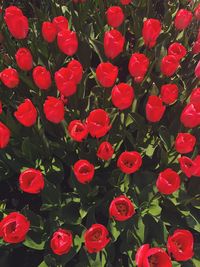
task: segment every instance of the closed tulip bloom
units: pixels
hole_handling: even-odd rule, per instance
[[[131,0],[120,0],[121,4],[123,5],[127,5],[131,3],[133,1]]]
[[[198,103],[196,104],[200,103],[200,87],[199,87],[195,89],[193,89],[193,90],[190,97],[190,103]]]
[[[192,20],[193,15],[191,14],[193,13],[185,9],[180,9],[177,13],[175,17],[175,26],[177,30],[183,30],[187,28],[190,24]]]
[[[68,64],[67,67],[71,72],[72,80],[74,80],[76,84],[79,84],[81,82],[83,74],[83,68],[81,64],[78,60],[73,60],[75,59],[71,60]]]
[[[57,33],[63,30],[67,30],[69,25],[68,26],[68,22],[67,18],[66,18],[63,16],[58,16],[53,19],[53,24],[55,25],[57,32]]]
[[[175,148],[178,153],[185,154],[192,152],[196,143],[196,137],[193,135],[189,133],[178,133],[178,134],[175,141]]]
[[[15,57],[17,64],[19,67],[21,69],[25,71],[30,71],[32,69],[33,65],[33,60],[30,50],[26,48],[19,48],[15,55]]]
[[[161,97],[162,101],[166,104],[170,104],[169,105],[174,103],[178,98],[179,91],[177,85],[175,84],[166,84],[161,87]]]
[[[109,142],[105,141],[106,142],[102,142],[99,147],[97,151],[97,156],[101,159],[106,161],[112,158],[114,151],[113,147],[112,146]]]
[[[163,104],[162,100],[157,96],[149,96],[146,106],[146,116],[147,120],[154,123],[160,121],[164,114],[166,108]]]
[[[96,71],[96,76],[98,81],[101,85],[102,86],[106,88],[108,87],[112,87],[114,84],[117,78],[118,74],[118,68],[110,63],[111,62],[107,62],[105,63],[100,63],[97,68]]]
[[[172,55],[176,57],[179,61],[180,60],[184,57],[186,56],[187,52],[186,48],[181,44],[176,42],[174,43],[173,43],[169,46],[168,51],[168,55]]]
[[[200,21],[200,4],[196,7],[195,11],[195,15],[194,13],[196,19],[199,21]]]
[[[162,58],[161,65],[161,70],[162,74],[168,77],[171,77],[177,70],[179,66],[179,61],[176,56],[172,55],[167,55]]]
[[[169,168],[160,173],[156,182],[156,186],[159,192],[166,195],[169,195],[173,193],[179,189],[180,187],[180,178],[178,174],[174,171],[171,169]]]
[[[34,68],[33,73],[33,79],[37,87],[42,90],[48,90],[51,86],[51,76],[50,72],[44,67],[42,66],[38,66]]]
[[[134,88],[129,85],[125,83],[121,83],[119,84],[114,86],[112,90],[111,97],[111,98],[113,105],[121,110],[127,109],[128,108],[132,105],[134,98]]]
[[[19,77],[18,73],[15,69],[11,68],[7,68],[3,70],[0,74],[0,79],[4,85],[10,89],[12,89],[18,86],[19,84]]]
[[[75,32],[68,30],[61,30],[63,31],[59,31],[57,37],[57,42],[58,46],[61,51],[62,52],[67,55],[70,56],[74,55],[77,51],[78,47],[78,41],[77,37],[76,32]]]
[[[30,99],[25,99],[23,103],[18,106],[17,110],[14,114],[14,115],[19,122],[26,127],[30,127],[35,124],[37,117],[37,111],[35,107],[31,101]]]
[[[192,48],[192,53],[195,54],[199,54],[200,52],[200,40],[198,40],[194,42]]]
[[[76,81],[74,76],[71,70],[67,67],[68,68],[64,67],[60,69],[55,73],[55,80],[57,88],[61,94],[65,96],[66,97],[68,97],[76,93],[77,87]]]
[[[45,116],[46,116],[46,119],[53,123],[57,124],[64,120],[64,105],[62,101],[63,100],[58,99],[54,97],[48,96],[44,103],[43,107]]]
[[[183,125],[188,128],[192,128],[196,127],[200,125],[200,103],[190,103],[186,105],[186,106],[183,110],[181,114],[180,120]]]
[[[149,66],[149,60],[144,54],[138,53],[133,53],[131,57],[129,63],[128,68],[131,75],[135,80],[137,82],[142,82],[147,71]]]
[[[51,43],[56,39],[57,34],[57,30],[55,25],[51,22],[43,22],[42,27],[42,35],[43,37],[46,42]]]
[[[150,18],[144,21],[142,32],[143,37],[145,45],[150,48],[154,47],[156,43],[157,39],[160,34],[161,30],[161,22],[159,20]]]
[[[125,39],[119,31],[115,30],[109,30],[111,31],[107,31],[104,36],[104,47],[105,55],[109,58],[113,59],[119,55],[123,50]]]
[[[5,9],[5,14],[4,19],[8,28],[9,31],[14,38],[19,39],[24,39],[27,37],[29,29],[29,25],[27,17],[24,16],[22,12],[18,7],[14,6],[9,6],[9,7]]]
[[[106,16],[108,25],[110,25],[112,27],[116,28],[118,27],[123,23],[124,19],[124,14],[122,9],[120,8],[122,7],[116,6],[111,6],[111,8],[110,6],[106,12]]]
[[[87,127],[90,134],[93,137],[99,138],[102,137],[107,134],[107,132],[111,129],[110,120],[110,119],[107,112],[102,109],[96,109],[92,111],[91,111],[86,121]]]
[[[9,129],[6,125],[1,122],[0,123],[0,149],[1,149],[5,148],[8,144],[10,140],[11,133]]]

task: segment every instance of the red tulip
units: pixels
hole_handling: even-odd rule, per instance
[[[200,87],[199,87],[195,89],[193,89],[193,90],[190,97],[190,103],[198,103],[196,104],[200,103]]]
[[[29,168],[21,173],[19,177],[19,185],[21,190],[27,193],[33,194],[37,194],[41,192],[43,190],[44,186],[44,178],[41,172],[40,171],[35,169]]]
[[[118,27],[123,23],[124,19],[124,14],[122,9],[120,8],[122,7],[116,6],[111,6],[111,8],[110,6],[106,12],[107,21],[110,26],[116,28]]]
[[[182,172],[189,178],[192,176],[200,177],[200,155],[197,155],[195,159],[193,160],[185,156],[183,156],[177,160],[179,160],[179,161]]]
[[[154,47],[156,43],[157,39],[160,34],[161,30],[161,22],[159,20],[155,19],[148,19],[144,21],[142,32],[143,37],[145,45],[150,48]]]
[[[133,1],[131,0],[120,0],[121,4],[123,5],[127,5],[131,3]]]
[[[43,22],[42,27],[42,35],[45,41],[49,42],[47,43],[52,43],[56,38],[57,34],[57,30],[55,25],[51,22]]]
[[[177,261],[186,261],[192,258],[194,254],[193,250],[194,240],[193,236],[191,232],[187,230],[178,229],[172,234],[174,235],[169,236],[168,239],[167,244],[168,252],[173,255],[173,258]]]
[[[77,87],[76,83],[75,78],[71,70],[67,67],[68,68],[64,67],[60,69],[55,73],[55,79],[56,85],[60,93],[66,97],[70,96],[76,93]]]
[[[27,36],[29,30],[29,26],[27,17],[24,16],[21,10],[15,6],[9,6],[9,7],[5,9],[5,14],[4,19],[8,28],[8,29],[13,37],[17,39],[25,39]]]
[[[149,59],[143,54],[137,53],[133,53],[130,59],[128,68],[131,75],[135,80],[137,82],[142,82],[147,71],[149,66]]]
[[[133,204],[130,200],[130,199],[123,195],[120,196],[113,199],[110,205],[109,210],[110,217],[111,217],[118,221],[125,221],[131,218],[135,213],[134,205]]]
[[[175,148],[178,153],[184,154],[192,152],[196,143],[196,137],[189,133],[178,133],[178,134],[175,141]]]
[[[0,223],[0,238],[3,238],[4,241],[8,243],[12,243],[14,244],[22,242],[25,240],[27,232],[28,232],[30,227],[30,223],[26,217],[18,212],[11,212],[11,213],[2,219]]]
[[[178,99],[178,95],[179,93],[178,88],[176,84],[166,84],[161,87],[161,97],[162,101],[166,104],[172,104]]]
[[[19,84],[19,78],[18,73],[15,69],[11,68],[7,68],[3,70],[0,74],[0,78],[3,84],[7,87],[11,89],[12,89],[18,86]]]
[[[72,60],[68,63],[67,67],[71,72],[72,78],[73,76],[72,80],[73,79],[77,85],[78,84],[81,82],[83,74],[83,68],[80,62],[76,60],[72,59],[74,60]]]
[[[200,52],[200,40],[197,40],[197,41],[193,43],[192,49],[192,53],[195,54],[199,54]]]
[[[53,20],[53,24],[55,25],[57,32],[57,33],[63,30],[67,30],[69,25],[68,26],[68,22],[67,18],[66,18],[63,16],[57,16],[59,17],[55,17]]]
[[[46,68],[41,66],[38,66],[34,68],[33,73],[33,79],[37,87],[42,90],[46,90],[50,88],[51,86],[51,75],[50,73]]]
[[[142,158],[140,154],[138,152],[134,151],[124,151],[119,157],[117,161],[117,165],[123,173],[130,174],[135,172],[139,170],[142,164]]]
[[[176,56],[172,55],[167,55],[162,58],[161,65],[161,70],[162,74],[168,77],[172,76],[175,73],[179,66],[179,61]]]
[[[144,244],[137,250],[135,261],[136,259],[136,265],[139,267],[152,267],[156,266],[163,267],[172,267],[172,263],[169,256],[168,255],[163,249],[157,247],[155,248],[150,248],[150,245],[148,244]]]
[[[115,30],[112,30],[105,32],[104,39],[104,49],[106,57],[109,58],[113,59],[119,55],[123,50],[125,39],[119,31]]]
[[[1,122],[0,123],[0,149],[1,149],[5,148],[8,144],[10,140],[10,136],[11,134],[9,128]]]
[[[181,114],[181,116],[180,120],[183,124],[185,127],[192,128],[196,127],[200,125],[200,103],[191,103],[187,105],[186,106],[183,110]]]
[[[59,228],[56,232],[54,232],[52,239],[51,237],[50,245],[53,252],[58,255],[68,254],[73,244],[73,240],[71,232],[67,230]]]
[[[76,33],[72,31],[68,30],[63,30],[59,32],[58,31],[57,40],[58,46],[61,51],[65,54],[69,56],[70,56],[74,55],[77,51],[78,47],[78,41]]]
[[[194,16],[195,14],[195,17],[199,22],[200,18],[200,4],[196,7],[195,11]]]
[[[187,28],[190,24],[192,20],[193,15],[191,14],[193,13],[185,9],[180,9],[177,13],[175,17],[175,26],[177,30],[183,30]]]
[[[176,42],[174,43],[173,43],[169,46],[168,51],[168,55],[172,55],[176,57],[178,61],[179,60],[180,60],[187,54],[187,50],[186,49],[182,44]]]
[[[90,161],[84,160],[79,160],[74,164],[73,168],[75,176],[79,182],[83,184],[91,182],[94,176],[95,168],[94,170],[94,165],[89,162]]]
[[[53,123],[57,124],[64,120],[64,105],[62,101],[63,100],[58,99],[54,97],[48,96],[43,106],[45,115],[47,120],[48,120]]]
[[[107,133],[110,129],[111,128],[109,116],[108,116],[107,112],[102,109],[96,109],[92,111],[91,111],[86,121],[87,126],[88,130],[92,137],[100,138],[107,134]]]
[[[97,156],[101,159],[106,161],[112,158],[114,151],[113,147],[112,146],[109,142],[105,141],[106,142],[102,142],[99,147],[97,151]]]
[[[74,120],[70,122],[68,128],[68,132],[71,138],[76,141],[78,142],[82,142],[84,138],[85,139],[86,138],[88,134],[88,130],[86,124],[83,123],[79,120]]]
[[[195,162],[191,159],[187,157],[183,156],[182,157],[178,159],[179,163],[180,163],[180,167],[183,173],[189,178],[192,176],[193,176],[194,170],[196,167]]]
[[[111,97],[111,98],[113,105],[121,110],[127,109],[128,108],[132,105],[134,98],[134,88],[129,85],[125,83],[121,83],[119,84],[114,86],[112,90]]]
[[[30,99],[25,99],[23,103],[19,105],[17,110],[14,114],[14,115],[19,122],[26,127],[30,127],[35,124],[37,117],[37,111],[35,107],[31,101]]]
[[[118,74],[118,68],[110,63],[108,62],[104,63],[100,63],[97,68],[96,71],[96,75],[97,79],[101,85],[102,86],[106,88],[108,87],[112,87],[114,84],[117,78]]]
[[[171,169],[169,168],[160,173],[156,182],[156,186],[158,190],[160,193],[168,195],[173,193],[179,189],[180,187],[180,178],[178,174],[174,171]]]
[[[95,253],[101,251],[104,247],[105,249],[106,245],[110,242],[109,234],[108,231],[106,227],[100,224],[93,224],[84,234],[85,244],[86,248],[89,253]]]
[[[30,50],[26,48],[19,48],[15,55],[15,57],[17,64],[19,67],[21,69],[25,71],[30,71],[32,69],[33,65],[33,60]]]
[[[166,108],[163,104],[161,99],[157,96],[149,96],[146,106],[146,117],[148,121],[152,122],[156,122],[160,121],[164,114]]]

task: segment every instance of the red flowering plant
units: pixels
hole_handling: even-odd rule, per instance
[[[25,266],[34,267],[89,267],[93,266],[102,267],[200,267],[200,78],[200,1],[190,0],[165,1],[159,0],[65,0],[1,1],[0,20],[0,181],[0,266],[7,267]]]

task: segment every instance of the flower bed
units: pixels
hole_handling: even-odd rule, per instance
[[[1,85],[0,96],[0,163],[1,195],[0,210],[1,214],[0,229],[0,267],[20,266],[39,267],[53,266],[85,267],[89,266],[114,267],[136,266],[141,267],[182,267],[200,266],[200,156],[199,152],[200,116],[200,34],[199,30],[200,6],[197,1],[123,0],[98,1],[94,0],[53,1],[24,1],[3,2],[0,18],[1,63],[0,76]]]

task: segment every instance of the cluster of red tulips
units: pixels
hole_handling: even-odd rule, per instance
[[[0,74],[0,80],[7,90],[20,90],[20,77],[19,72],[32,72],[32,79],[35,86],[40,90],[50,92],[54,82],[58,93],[58,97],[48,95],[43,104],[43,114],[50,123],[59,124],[65,119],[71,96],[77,94],[84,72],[81,62],[74,58],[70,58],[69,62],[52,74],[46,66],[35,64],[31,50],[27,47],[21,47],[16,51],[15,58],[18,69],[10,67],[3,69]],[[126,41],[125,37],[118,28],[125,22],[125,14],[120,6],[110,6],[105,13],[107,24],[112,28],[104,33],[104,51],[107,61],[98,63],[95,74],[97,84],[107,90],[111,89],[110,100],[113,106],[120,111],[127,110],[131,108],[135,99],[135,91],[133,86],[125,82],[117,82],[119,71],[118,67],[113,64],[114,59],[123,53]],[[156,95],[150,95],[146,103],[145,113],[147,122],[153,124],[161,121],[167,109],[177,101],[180,95],[179,87],[170,79],[181,67],[183,59],[190,53],[200,54],[200,31],[190,51],[182,44],[176,41],[170,44],[166,55],[162,57],[159,67],[161,75],[170,81],[160,87],[160,93]],[[135,260],[138,267],[172,267],[172,259],[179,261],[185,261],[191,259],[194,253],[193,249],[194,239],[192,234],[189,230],[177,229],[167,238],[167,250],[157,247],[152,248],[149,244],[145,244],[138,248]],[[190,129],[200,126],[200,88],[194,88],[187,104],[182,111],[180,119],[182,125],[189,130],[178,133],[175,140],[174,147],[181,156],[179,160],[181,171],[189,178],[193,176],[200,177],[200,154],[193,159],[184,155],[193,151],[197,142],[195,135],[190,133]],[[66,129],[68,136],[75,142],[82,142],[88,138],[96,138],[100,140],[96,156],[103,161],[112,161],[115,157],[115,146],[107,141],[101,141],[101,138],[107,135],[111,129],[112,125],[109,112],[101,108],[90,110],[85,120],[77,119],[71,120]],[[50,21],[44,21],[41,28],[41,35],[47,43],[57,43],[57,47],[65,56],[72,57],[76,55],[79,45],[79,39],[76,32],[70,29],[68,19],[63,16],[59,16]],[[31,226],[27,218],[19,212],[12,212],[4,217],[0,223],[0,236],[6,243],[18,243],[24,241]],[[18,40],[29,38],[29,21],[20,8],[11,6],[2,11],[5,23],[12,37]],[[107,228],[101,224],[93,224],[84,234],[84,243],[88,253],[95,253],[101,251],[111,242]],[[144,52],[137,51],[131,55],[128,65],[128,71],[134,83],[143,84],[150,70],[151,60]],[[31,194],[39,194],[45,187],[44,173],[39,169],[29,168],[19,174],[19,188],[24,192]],[[109,206],[109,217],[119,222],[128,220],[136,213],[134,203],[124,194],[114,198]],[[155,183],[158,192],[164,195],[169,195],[179,190],[181,183],[180,173],[169,167],[160,172]],[[41,112],[31,99],[25,98],[17,108],[13,115],[19,123],[25,127],[34,127]],[[126,175],[130,175],[142,168],[143,162],[142,154],[137,151],[123,151],[116,160],[116,167]],[[145,48],[150,50],[154,48],[162,31],[162,22],[153,18],[148,18],[144,20],[141,32]],[[73,246],[73,233],[68,229],[59,228],[52,236],[50,242],[51,248],[55,254],[60,255],[67,254]],[[74,175],[78,182],[84,185],[90,183],[95,177],[95,166],[86,159],[81,158],[73,164],[72,168]],[[198,5],[193,13],[185,9],[180,9],[177,13],[174,20],[174,27],[177,32],[187,29],[193,20],[200,21],[200,5]],[[12,133],[8,126],[0,121],[0,149],[7,148],[12,137]],[[200,60],[193,71],[197,81],[200,77]],[[119,0],[122,5],[129,5],[132,0]],[[82,1],[73,0],[74,3],[84,3],[88,0]]]

